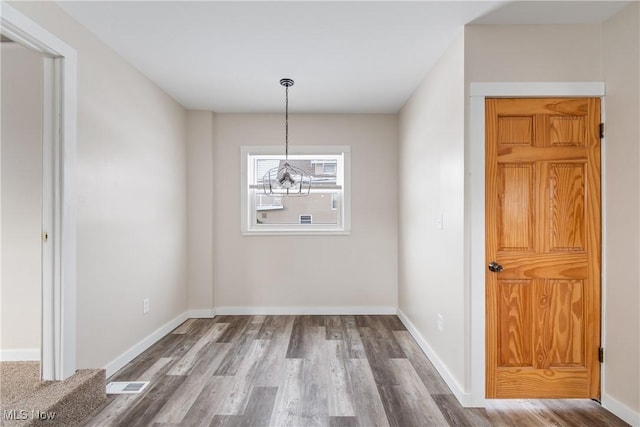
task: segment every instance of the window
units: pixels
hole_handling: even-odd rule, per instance
[[[337,169],[337,167],[336,163],[332,163],[325,163],[323,166],[323,173],[328,174],[335,174]]]
[[[335,176],[337,169],[337,162],[333,160],[328,159],[320,160],[316,159],[311,161],[312,170],[314,171],[315,176],[330,175]]]
[[[284,161],[283,146],[243,146],[241,150],[242,158],[242,233],[246,235],[261,234],[348,234],[350,230],[350,146],[308,146],[290,147],[289,161],[291,165],[304,170],[311,178],[311,189],[309,195],[304,197],[292,197],[264,194],[263,177],[268,170],[279,167]]]
[[[312,224],[312,215],[300,215],[299,218],[299,224]]]

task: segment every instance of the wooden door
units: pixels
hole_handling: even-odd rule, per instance
[[[600,398],[600,367],[599,360],[601,291],[600,276],[601,230],[600,161],[600,100],[592,98],[573,99],[486,99],[486,244],[487,264],[495,261],[498,272],[486,271],[486,394],[488,398]]]

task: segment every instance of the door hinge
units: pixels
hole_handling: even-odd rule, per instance
[[[43,242],[47,242],[49,237],[48,234],[48,232],[44,231],[43,230],[42,237]]]
[[[600,363],[603,363],[604,361],[604,350],[601,346],[598,350],[598,359]]]
[[[600,123],[599,128],[599,134],[601,139],[604,138],[605,126],[605,124],[604,123]]]

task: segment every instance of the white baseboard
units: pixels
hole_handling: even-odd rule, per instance
[[[147,336],[105,366],[107,379],[148,348],[170,332],[189,318],[189,312],[184,312],[176,317]]]
[[[41,356],[41,352],[39,348],[29,348],[25,349],[10,349],[0,350],[0,361],[40,361]]]
[[[452,391],[454,395],[463,407],[472,407],[472,394],[463,391],[457,382],[444,364],[414,325],[399,308],[397,312],[398,317],[407,329],[434,366],[445,382]]]
[[[248,306],[223,306],[214,308],[216,315],[385,315],[396,314],[396,307],[374,306],[339,306],[317,307],[310,306],[308,307],[270,307]]]
[[[603,407],[632,426],[640,426],[640,413],[635,412],[631,409],[610,396],[604,393],[601,397],[601,403]]]
[[[215,317],[216,313],[215,309],[192,309],[187,312],[188,318],[211,318]]]
[[[473,406],[471,393],[464,392],[447,368],[414,325],[402,311],[393,307],[370,307],[366,306],[344,307],[283,307],[227,306],[214,309],[194,309],[186,311],[159,328],[126,351],[105,366],[107,379],[148,348],[189,318],[212,318],[219,315],[369,315],[396,314],[436,369],[462,406],[467,407]],[[601,400],[602,406],[632,426],[640,426],[640,415],[607,394],[603,394]],[[40,360],[40,349],[28,349],[0,350],[0,361],[31,361]]]
[[[440,359],[413,324],[402,311],[398,308],[397,315],[437,370],[458,400],[463,407],[472,407],[479,406],[473,404],[472,394],[464,392]],[[632,426],[636,427],[640,426],[640,414],[606,394],[602,394],[601,403],[603,407]]]

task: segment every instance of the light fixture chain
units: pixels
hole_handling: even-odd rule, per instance
[[[294,86],[294,81],[289,78],[284,78],[280,80],[280,84],[285,87],[285,161],[283,165],[280,161],[277,167],[269,169],[263,176],[262,180],[264,193],[267,195],[294,196],[309,196],[311,189],[311,184],[312,178],[307,171],[302,168],[293,166],[288,163],[288,136],[289,132],[288,115],[288,105],[289,101],[288,97],[289,87]]]
[[[285,152],[285,160],[288,161],[288,94],[289,86],[285,86],[286,95],[285,98],[285,143],[286,147]]]

